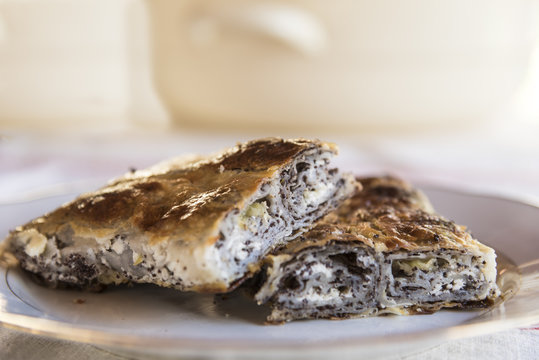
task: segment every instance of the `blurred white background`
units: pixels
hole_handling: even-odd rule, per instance
[[[488,0],[440,2],[415,0],[405,3],[389,0],[375,2],[342,0],[329,4],[324,1],[231,1],[117,0],[0,0],[0,121],[4,128],[75,128],[87,131],[125,129],[138,123],[163,124],[174,122],[184,125],[247,129],[298,129],[315,126],[339,133],[350,129],[386,131],[445,124],[447,128],[502,117],[537,117],[539,113],[539,56],[537,52],[538,3],[533,0]]]
[[[0,179],[3,199],[15,199],[20,193],[62,182],[117,175],[130,166],[140,166],[183,152],[210,152],[252,137],[277,135],[315,137],[337,142],[342,147],[341,165],[357,172],[392,172],[417,182],[428,182],[539,199],[539,81],[538,2],[533,0],[488,0],[439,2],[427,0],[397,1],[292,1],[56,0],[0,0],[0,160]]]

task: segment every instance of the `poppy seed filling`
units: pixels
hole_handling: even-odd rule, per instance
[[[259,303],[271,302],[272,312],[267,321],[274,322],[307,318],[337,318],[375,315],[381,313],[403,313],[401,309],[421,306],[423,311],[428,312],[430,308],[435,309],[440,302],[457,304],[467,302],[472,303],[498,295],[495,281],[486,274],[483,256],[464,254],[460,251],[446,250],[408,254],[402,251],[375,254],[371,249],[365,246],[348,247],[336,242],[320,249],[306,249],[292,258],[276,257],[269,271],[269,277],[256,295]]]

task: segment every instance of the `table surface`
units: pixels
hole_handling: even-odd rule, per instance
[[[336,165],[358,174],[392,173],[417,184],[435,184],[490,194],[509,196],[539,205],[539,142],[537,138],[539,127],[532,124],[529,128],[499,128],[495,131],[490,127],[466,133],[423,134],[391,136],[371,135],[331,135],[323,139],[339,143],[341,150]],[[248,135],[173,132],[165,133],[135,130],[129,133],[115,134],[52,134],[4,133],[0,139],[0,203],[9,203],[64,191],[88,188],[125,172],[131,167],[142,168],[165,158],[187,153],[209,153],[247,139]],[[488,359],[539,359],[539,331],[533,326],[527,329],[515,329],[490,335],[448,342],[415,354],[397,357],[403,359],[438,359],[461,358]],[[123,359],[123,357],[90,345],[49,339],[0,327],[0,359]]]

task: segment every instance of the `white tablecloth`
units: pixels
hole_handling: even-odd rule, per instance
[[[399,356],[391,359],[414,360],[452,360],[456,359],[521,360],[534,360],[539,359],[539,330],[519,329],[502,332],[491,335],[471,338],[449,342],[411,354]],[[126,359],[126,357],[111,352],[92,345],[75,343],[66,341],[52,340],[42,337],[0,328],[0,344],[1,348],[0,359],[13,360],[42,360],[46,359],[63,360],[94,360],[98,359],[105,360],[111,360]]]

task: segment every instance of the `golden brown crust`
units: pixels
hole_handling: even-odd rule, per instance
[[[332,151],[336,151],[334,145],[308,140],[286,140],[271,138],[239,144],[232,149],[212,157],[188,161],[173,161],[146,171],[138,171],[127,175],[94,192],[81,195],[78,199],[50,213],[27,224],[18,230],[33,228],[43,234],[57,234],[67,225],[76,235],[85,236],[104,237],[120,230],[146,235],[150,242],[155,243],[172,238],[178,238],[185,242],[205,242],[209,246],[217,240],[215,232],[217,224],[230,210],[242,205],[244,200],[254,193],[262,182],[273,175],[282,167],[288,164],[300,153],[316,146],[323,146]]]
[[[409,184],[397,178],[388,176],[372,178],[357,178],[364,188],[344,203],[335,211],[327,215],[314,226],[310,231],[303,235],[303,240],[290,243],[283,253],[294,253],[310,247],[319,247],[334,242],[355,242],[364,244],[380,252],[403,250],[410,251],[419,251],[445,249],[461,249],[465,247],[485,247],[472,237],[465,227],[444,218],[433,211],[432,207],[424,195]]]

